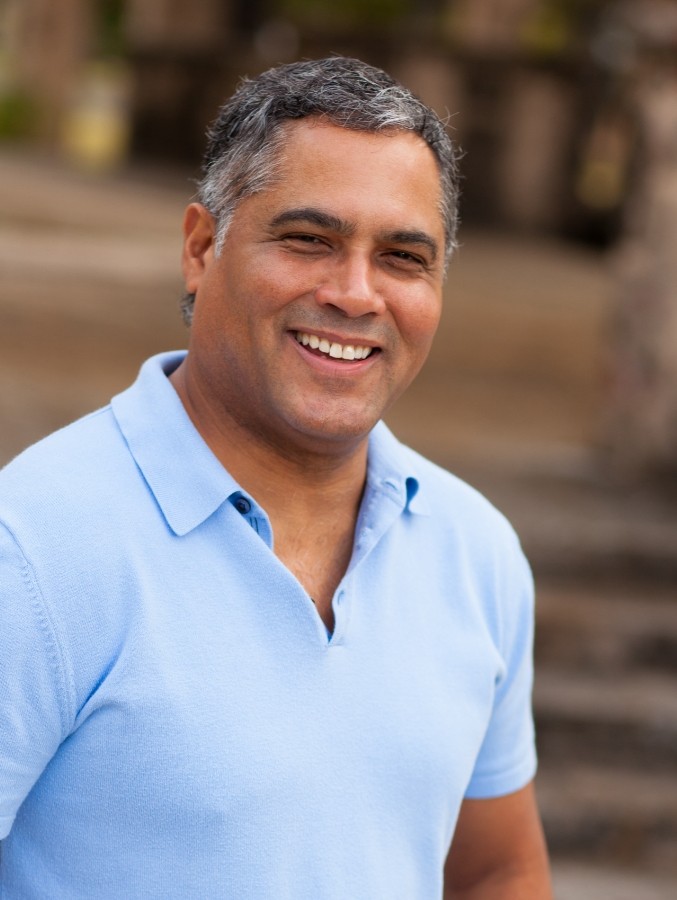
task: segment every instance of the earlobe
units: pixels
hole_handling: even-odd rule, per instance
[[[204,206],[198,203],[191,203],[187,208],[184,216],[183,231],[184,239],[182,255],[182,266],[186,290],[191,293],[195,293],[198,289],[202,277],[209,263],[213,257],[213,248],[215,237],[215,223],[213,217]]]

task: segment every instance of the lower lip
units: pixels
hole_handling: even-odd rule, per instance
[[[325,354],[316,353],[297,341],[295,337],[290,333],[290,339],[299,353],[305,361],[318,371],[328,374],[337,375],[354,375],[371,367],[380,353],[374,350],[368,357],[358,360],[340,360]]]

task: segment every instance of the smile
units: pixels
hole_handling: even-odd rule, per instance
[[[295,335],[297,341],[301,344],[328,356],[335,359],[352,360],[359,360],[367,358],[373,351],[373,347],[354,345],[344,345],[321,338],[316,335],[298,331]]]

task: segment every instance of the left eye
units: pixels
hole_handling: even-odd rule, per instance
[[[320,245],[324,242],[320,238],[314,235],[304,234],[290,234],[292,235],[287,235],[285,239],[289,241],[293,241],[303,243],[309,245]]]
[[[420,266],[424,266],[425,262],[422,258],[404,250],[394,250],[389,252],[388,256],[395,262],[400,264]]]

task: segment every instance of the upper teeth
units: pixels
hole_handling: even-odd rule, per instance
[[[302,344],[310,347],[337,359],[354,360],[364,359],[371,354],[373,347],[353,345],[344,345],[321,338],[316,335],[303,332],[297,332],[296,337],[297,341]]]

